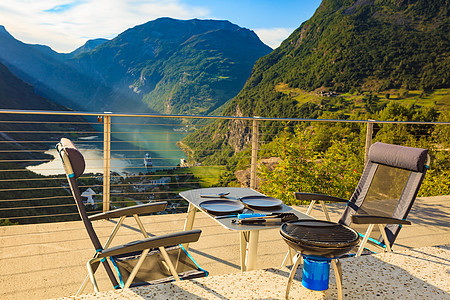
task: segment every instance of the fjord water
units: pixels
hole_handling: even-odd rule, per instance
[[[181,129],[180,125],[166,124],[145,124],[145,126],[137,126],[123,122],[120,124],[113,124],[111,130],[111,170],[120,173],[145,173],[152,170],[173,168],[177,166],[182,158],[186,158],[184,153],[176,146],[176,142],[181,140],[187,133]],[[76,146],[84,156],[86,161],[86,173],[103,173],[103,132],[99,128],[95,128],[100,131],[95,135],[74,139]],[[26,168],[41,175],[50,175],[65,174],[56,149],[52,148],[45,152],[55,157],[52,161],[32,166]],[[144,164],[144,158],[147,152],[152,158],[153,167],[146,168]]]
[[[188,134],[180,129],[180,125],[166,124],[148,124],[138,127],[131,125],[122,125],[112,127],[112,135],[111,152],[113,157],[125,159],[129,164],[125,171],[133,173],[145,172],[151,168],[146,169],[144,165],[144,156],[148,153],[152,159],[153,169],[163,169],[174,168],[180,163],[180,159],[186,158],[184,153],[175,144]],[[113,163],[115,159],[110,162]]]

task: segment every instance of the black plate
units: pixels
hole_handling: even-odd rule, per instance
[[[276,198],[264,196],[246,196],[241,198],[241,201],[248,206],[252,208],[259,209],[269,209],[274,208],[281,205],[282,204],[282,200]]]
[[[201,207],[201,208],[212,214],[218,215],[225,214],[241,212],[244,208],[244,206],[241,202],[229,200],[222,199],[218,199],[216,200],[210,200],[204,201],[198,205]]]

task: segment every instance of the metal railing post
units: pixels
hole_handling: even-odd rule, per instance
[[[259,128],[259,120],[256,118],[260,118],[255,116],[253,120],[252,131],[252,149],[251,162],[250,183],[250,188],[255,189],[256,187],[256,183],[257,157],[258,150]]]
[[[365,144],[365,151],[364,162],[367,163],[368,161],[368,155],[369,149],[372,143],[373,129],[373,125],[375,120],[368,120],[367,123],[366,141]]]
[[[103,157],[103,212],[109,211],[110,207],[110,169],[111,139],[111,116],[105,114],[103,117],[104,126]]]

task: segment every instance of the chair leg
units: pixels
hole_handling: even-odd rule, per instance
[[[338,260],[340,259],[334,259],[331,261],[332,263],[335,275],[337,288],[338,294],[338,299],[341,300],[343,299],[342,282],[342,269],[341,262]]]
[[[91,259],[86,263],[88,272],[88,278],[85,279],[82,285],[79,289],[77,293],[77,295],[81,294],[85,288],[87,283],[87,279],[90,278],[94,288],[95,292],[99,292],[98,286],[94,275],[98,268],[100,264],[100,262],[104,259],[101,259],[97,257],[97,253],[94,258]],[[116,279],[112,273],[110,274],[106,268],[107,275],[109,276],[113,276],[112,278],[110,277],[111,280],[114,279],[115,282]],[[108,266],[109,268],[109,266],[105,259],[105,261],[101,263],[106,264],[105,267]],[[112,281],[113,285],[118,284],[113,282]]]
[[[328,211],[327,207],[326,206],[325,201],[318,201],[320,202],[324,213],[327,221],[331,221]]]
[[[163,247],[159,247],[159,249],[171,273],[176,281],[181,281],[175,267],[174,266],[165,248]],[[133,215],[139,227],[145,238],[148,238],[149,236],[142,222],[137,214]],[[147,254],[148,253],[144,254],[147,255]]]
[[[310,205],[309,205],[307,210],[306,215],[310,215],[311,211],[313,207],[316,202],[316,200],[311,200]]]
[[[90,279],[90,275],[88,274],[85,278],[82,284],[77,292],[76,296],[79,296],[83,292],[86,287],[87,284]],[[92,268],[93,272],[94,273],[95,273],[100,265],[100,262],[98,262],[94,264]],[[97,254],[96,254],[93,259],[97,257]]]
[[[325,204],[325,201],[317,201],[321,204],[322,208],[323,211],[327,221],[331,221],[330,217],[329,216],[328,210]],[[311,211],[317,200],[311,200],[310,205],[309,205],[307,210],[306,215],[310,215]]]
[[[118,221],[113,229],[113,230],[103,248],[105,249],[109,248],[109,247],[112,242],[112,241],[116,235],[119,229],[123,223],[124,219],[125,221],[125,216],[122,216]]]
[[[144,237],[145,238],[149,238],[149,236],[146,230],[145,229],[145,228],[138,215],[136,214],[134,215],[133,216],[141,231]]]
[[[148,253],[150,249],[147,249],[143,251],[141,255],[133,269],[128,278],[125,284],[124,283],[124,288],[129,288],[131,284],[138,272]]]
[[[288,299],[289,295],[289,293],[292,283],[294,277],[297,269],[301,261],[302,261],[300,252],[299,254],[298,252],[294,258],[295,262],[290,273],[290,275],[288,281],[285,295],[285,299]]]
[[[175,267],[174,266],[165,248],[163,247],[159,247],[159,249],[171,273],[176,281],[181,281]],[[139,227],[145,238],[148,238],[149,236],[145,228],[138,215],[136,214],[134,215],[133,215]],[[144,254],[147,255],[147,254],[148,253]]]
[[[390,243],[387,237],[385,229],[385,226],[381,224],[378,224],[379,229],[382,235],[386,249],[387,252],[392,252],[392,250],[390,246]]]
[[[94,272],[95,272],[92,267],[92,264],[99,261],[99,259],[97,258],[93,258],[87,262],[87,267],[89,275],[90,278],[93,285],[94,289],[95,292],[99,292],[99,290],[95,277]]]
[[[81,293],[82,295],[82,293],[86,287],[87,284],[90,279],[89,273],[85,278],[82,284],[76,294],[76,296],[79,296]]]
[[[172,263],[168,254],[164,247],[159,247],[159,249],[169,269],[173,276],[176,281],[180,281],[179,275],[178,274],[175,268]]]
[[[372,231],[374,226],[374,224],[370,224],[366,232],[362,242],[361,243],[358,250],[356,254],[356,258],[357,257],[361,255],[363,250],[364,250],[364,247],[367,242]]]

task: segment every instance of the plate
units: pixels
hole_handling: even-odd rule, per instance
[[[240,202],[236,201],[222,199],[218,199],[216,200],[210,200],[204,201],[198,205],[201,207],[201,208],[212,214],[221,214],[236,213],[241,211],[244,209],[244,205]]]
[[[259,209],[268,209],[276,207],[281,205],[282,204],[282,200],[276,198],[264,196],[246,196],[241,198],[241,201],[248,206],[252,208]]]

